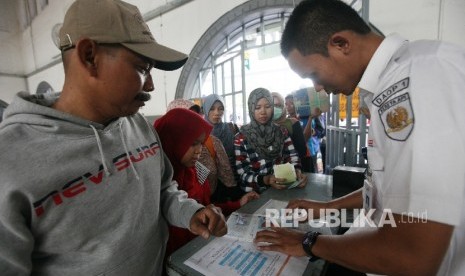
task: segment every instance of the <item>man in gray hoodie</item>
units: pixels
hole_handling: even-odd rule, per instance
[[[161,275],[166,242],[168,237],[168,224],[188,228],[194,233],[207,238],[211,235],[221,236],[226,233],[224,218],[214,206],[202,206],[177,189],[176,182],[172,181],[172,167],[162,149],[158,135],[153,128],[138,111],[150,97],[149,92],[155,90],[150,71],[153,67],[163,70],[176,70],[188,60],[186,55],[161,45],[156,42],[137,8],[119,0],[76,0],[69,9],[60,32],[60,44],[65,72],[65,82],[62,92],[54,95],[30,95],[20,92],[7,109],[0,127],[0,267],[0,275]]]

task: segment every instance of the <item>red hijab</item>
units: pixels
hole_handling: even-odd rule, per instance
[[[195,199],[200,203],[205,204],[209,204],[203,196],[191,194],[189,191],[196,190],[194,186],[199,184],[195,167],[188,168],[181,164],[181,160],[184,155],[196,140],[204,133],[207,139],[213,127],[198,114],[189,110],[181,108],[174,108],[166,113],[166,114],[154,122],[154,126],[160,137],[163,150],[167,155],[173,167],[174,171],[173,179],[177,181],[180,189],[187,191],[190,197]],[[197,198],[199,196],[202,198]]]

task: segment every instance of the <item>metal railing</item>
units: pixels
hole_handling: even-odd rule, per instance
[[[362,148],[365,147],[366,136],[367,134],[366,130],[362,130],[361,128],[353,128],[349,129],[341,127],[327,126],[326,133],[326,151],[325,174],[331,174],[334,167],[341,165],[359,167],[366,167],[366,161],[362,154]]]

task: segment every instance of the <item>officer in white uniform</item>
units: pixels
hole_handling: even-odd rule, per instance
[[[312,232],[302,234],[286,229],[259,232],[255,241],[272,243],[260,249],[277,251],[296,256],[310,255],[311,261],[320,258],[363,272],[380,274],[431,275],[465,275],[465,107],[465,50],[444,42],[426,41],[409,42],[398,35],[383,37],[373,32],[352,8],[340,1],[327,0],[301,1],[290,17],[282,36],[281,49],[291,68],[302,77],[311,78],[317,90],[324,89],[335,94],[342,93],[350,96],[358,85],[363,102],[370,108],[371,122],[368,141],[368,156],[369,168],[364,188],[349,195],[326,203],[303,200],[290,201],[289,207],[306,209],[319,215],[321,209],[364,208],[369,223],[362,229],[359,222],[347,233],[342,236],[327,236]]]
[[[365,183],[365,196],[374,199],[364,201],[365,210],[375,209],[375,222],[377,226],[382,215],[381,211],[387,209],[396,214],[401,214],[406,223],[416,217],[420,222],[428,220],[454,226],[449,248],[443,260],[439,275],[465,275],[465,219],[464,215],[465,205],[465,110],[462,105],[465,101],[465,53],[462,49],[446,43],[426,41],[409,42],[397,35],[392,35],[385,38],[373,56],[359,84],[362,98],[370,108],[371,120],[368,141],[368,157],[372,183]]]

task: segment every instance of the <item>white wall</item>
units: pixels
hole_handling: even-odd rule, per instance
[[[63,72],[61,64],[49,67],[50,63],[59,59],[59,52],[53,42],[51,35],[52,27],[57,23],[62,22],[65,12],[73,0],[49,0],[49,5],[33,20],[31,25],[22,32],[18,32],[14,31],[7,35],[2,35],[0,42],[0,99],[9,103],[14,96],[19,91],[29,91],[34,94],[39,83],[44,80],[50,83],[55,90],[61,90],[64,78]],[[12,74],[19,76],[16,78],[12,78],[7,75]],[[40,69],[47,67],[44,71]]]
[[[28,85],[28,89],[31,93],[35,93],[37,88],[40,83],[45,80],[50,84],[54,91],[61,91],[64,81],[63,64],[60,62],[42,71],[30,76],[27,81]]]
[[[10,103],[16,93],[22,91],[27,91],[25,79],[21,77],[18,77],[0,76],[0,99],[8,103]]]
[[[465,47],[465,0],[377,0],[369,2],[370,8],[369,20],[385,34],[396,32],[410,40],[427,39],[436,39],[451,42]]]
[[[441,40],[449,41],[465,47],[465,0],[442,0],[441,3],[443,3],[442,8],[441,17],[439,23],[439,34],[437,38]]]
[[[195,0],[167,14],[148,23],[149,26],[157,41],[183,52],[189,53],[206,30],[220,17],[228,11],[246,1],[242,0]],[[154,76],[155,90],[152,94],[152,98],[140,111],[146,115],[159,115],[165,113],[167,104],[174,99],[177,84],[181,71],[180,69],[176,71],[168,72],[154,70]]]
[[[42,69],[58,58],[59,52],[53,43],[51,36],[51,30],[54,25],[62,22],[65,12],[73,0],[49,0],[49,6],[34,19],[32,26],[21,33],[9,35],[7,40],[3,35],[0,41],[0,98],[9,103],[16,92],[27,89],[34,92],[40,82],[45,80],[57,91],[61,90],[64,77],[61,63]],[[454,42],[465,47],[465,18],[462,14],[465,10],[465,0],[376,0],[370,2],[370,21],[385,34],[396,32],[411,40],[422,39],[439,39]],[[152,20],[148,24],[158,42],[184,52],[189,53],[202,35],[216,20],[228,11],[247,1],[243,0],[195,0],[170,12]],[[156,115],[163,114],[167,103],[174,98],[177,83],[181,70],[166,72],[155,70],[153,74],[155,86],[155,90],[152,94],[152,98],[142,110],[145,115]],[[126,0],[130,3],[137,5],[144,14],[168,2],[164,0]],[[17,74],[25,76],[23,80],[19,78],[13,78],[8,74]]]

